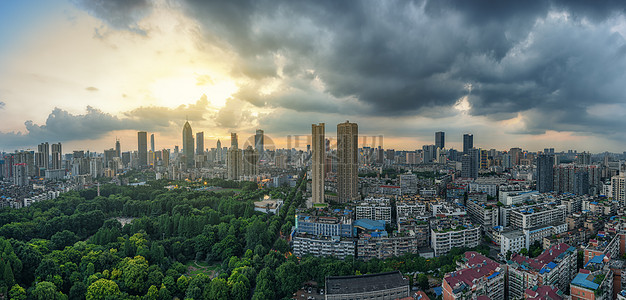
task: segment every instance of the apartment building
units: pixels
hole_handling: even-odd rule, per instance
[[[391,223],[392,208],[389,199],[385,198],[368,198],[358,205],[355,208],[356,219],[362,219],[381,220],[386,222],[387,225]]]
[[[317,236],[305,234],[298,234],[293,237],[293,252],[296,257],[302,257],[308,254],[318,257],[335,257],[340,259],[344,259],[348,256],[355,256],[356,252],[355,244],[355,239],[351,238],[343,238],[336,236],[332,237],[324,236]]]
[[[505,299],[505,279],[506,267],[476,252],[466,252],[461,264],[462,269],[445,275],[442,283],[443,295],[443,300],[466,299],[481,299],[481,296],[485,296],[492,300]]]
[[[499,219],[499,210],[497,205],[497,201],[488,201],[468,200],[466,205],[467,209],[467,213],[473,223],[483,226],[484,231],[498,225]]]
[[[352,237],[352,233],[353,229],[351,215],[333,216],[317,216],[305,214],[297,214],[295,217],[295,225],[297,233],[314,235],[317,236],[329,236]]]
[[[511,226],[522,229],[527,229],[553,223],[565,223],[566,209],[565,205],[543,204],[544,205],[535,206],[531,208],[523,208],[511,211],[509,215]]]
[[[465,247],[469,248],[479,246],[481,239],[481,226],[472,224],[467,217],[448,217],[444,218],[439,218],[431,221],[431,247],[433,248],[435,257],[448,253],[452,248],[456,247],[460,248]]]
[[[545,286],[552,285],[564,292],[566,292],[577,271],[577,255],[576,248],[563,243],[554,245],[535,258],[531,258],[515,253],[508,262],[508,278],[509,282],[508,291],[508,298],[513,299],[523,297],[526,289],[530,289],[536,286]]]

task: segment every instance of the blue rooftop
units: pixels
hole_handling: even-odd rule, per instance
[[[491,279],[499,275],[501,273],[497,272],[494,272],[493,274],[487,277],[487,279]]]
[[[433,288],[434,293],[435,291],[436,296],[438,296],[442,295],[442,287],[440,286],[441,287],[437,287]]]
[[[587,279],[590,275],[591,274],[588,274],[578,273],[576,277],[572,280],[572,284],[591,289],[596,290],[599,286],[599,284],[595,283],[594,282]]]
[[[353,226],[357,227],[362,227],[367,230],[385,230],[385,222],[381,220],[382,221],[378,221],[369,219],[358,219],[360,220],[356,220],[353,224]]]

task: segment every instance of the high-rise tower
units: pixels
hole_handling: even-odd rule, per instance
[[[474,147],[473,142],[473,134],[464,134],[463,137],[463,154],[469,154],[469,150],[473,148]]]
[[[260,129],[258,129],[256,130],[255,139],[255,148],[261,155],[264,151],[264,131]]]
[[[200,132],[196,133],[196,154],[200,154],[198,155],[204,154],[204,134],[203,132]]]
[[[554,156],[552,155],[542,154],[537,157],[537,189],[540,193],[544,193],[548,192],[553,191],[554,183]]]
[[[337,189],[338,197],[340,202],[349,202],[359,200],[358,187],[358,124],[347,121],[337,125],[337,146],[338,164]]]
[[[193,136],[192,129],[188,121],[184,124],[182,133],[183,145],[183,154],[185,158],[187,167],[192,167],[195,165],[194,156],[194,140]]]
[[[57,143],[57,144],[51,144],[52,162],[51,169],[55,170],[62,169],[62,164],[61,166],[62,160],[62,147],[61,143]]]
[[[120,157],[121,159],[121,147],[120,142],[117,138],[116,140],[115,147],[116,153],[116,157]]]
[[[445,147],[445,132],[436,132],[435,135],[435,146],[440,149],[444,149]]]
[[[147,166],[148,157],[147,154],[147,132],[141,131],[139,132],[138,133],[138,156],[139,167]]]
[[[237,133],[231,133],[231,148],[238,149],[238,140]]]
[[[150,149],[153,154],[155,151],[155,139],[154,134],[151,134],[150,139]]]
[[[324,203],[324,177],[325,175],[324,166],[326,158],[325,139],[325,123],[321,123],[317,125],[312,123],[312,162],[311,166],[312,180],[312,204],[320,203]]]

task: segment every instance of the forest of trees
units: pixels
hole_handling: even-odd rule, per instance
[[[153,181],[144,186],[101,186],[101,196],[97,196],[94,189],[64,193],[57,199],[36,203],[26,208],[0,210],[0,293],[11,299],[275,299],[290,297],[305,281],[313,280],[323,285],[325,276],[360,274],[394,270],[408,272],[438,270],[437,276],[454,269],[454,264],[466,249],[456,249],[449,255],[427,260],[414,254],[383,261],[375,260],[364,262],[360,260],[306,257],[299,259],[291,255],[288,243],[283,237],[289,234],[293,225],[296,206],[303,205],[303,192],[307,181],[299,180],[295,188],[258,189],[254,183],[243,183],[214,179],[203,184],[237,189],[241,191],[212,192],[200,191],[185,187],[186,182],[180,182],[181,188],[170,190],[163,187],[173,183],[165,181]],[[253,202],[265,195],[285,199],[280,215],[271,215],[255,212]],[[216,266],[213,276],[203,273],[189,274],[188,262],[203,262]],[[116,218],[135,218],[124,227]],[[420,275],[418,284],[424,286],[424,275]]]

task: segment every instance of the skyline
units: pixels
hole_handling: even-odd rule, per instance
[[[462,134],[473,133],[476,147],[505,150],[516,146],[533,151],[548,149],[622,153],[626,148],[626,119],[625,80],[623,72],[626,66],[626,21],[623,3],[583,4],[555,1],[531,3],[501,2],[488,6],[488,2],[458,3],[431,1],[338,4],[333,2],[299,3],[264,1],[254,3],[204,3],[200,1],[43,1],[1,2],[0,39],[10,42],[0,44],[0,150],[33,149],[41,142],[63,143],[65,151],[80,149],[100,151],[113,147],[118,137],[124,151],[136,148],[137,130],[155,134],[156,149],[182,147],[181,128],[188,118],[195,132],[204,131],[207,149],[213,147],[218,138],[224,143],[234,131],[245,140],[260,128],[279,145],[285,145],[287,135],[309,135],[310,124],[325,123],[331,126],[348,120],[358,124],[361,135],[385,137],[383,147],[412,151],[434,143],[434,132],[445,131],[447,148],[462,149]]]

